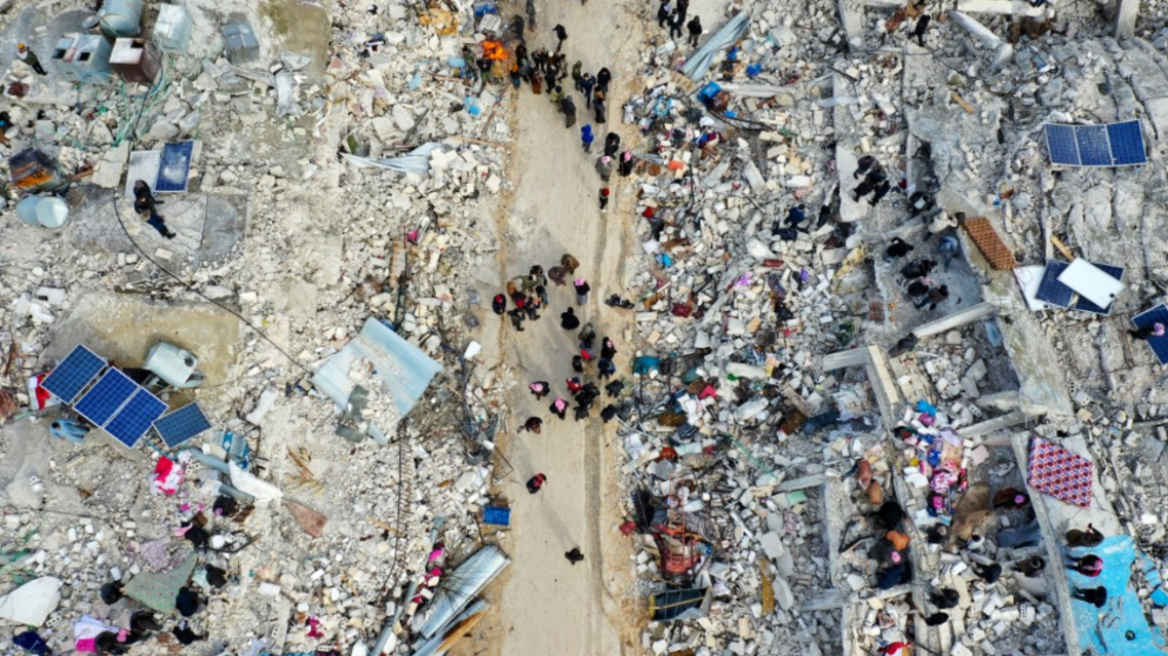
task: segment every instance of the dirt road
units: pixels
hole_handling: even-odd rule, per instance
[[[621,461],[613,423],[606,427],[597,416],[607,399],[599,400],[589,421],[557,420],[547,409],[552,396],[537,403],[525,387],[529,381],[548,380],[558,395],[568,397],[563,381],[572,374],[570,360],[576,348],[576,333],[559,328],[559,314],[576,301],[571,285],[549,289],[551,304],[538,322],[526,322],[524,332],[516,332],[509,323],[499,325],[500,346],[490,345],[483,355],[504,357],[519,381],[508,395],[512,430],[533,414],[544,418],[543,434],[520,433],[507,436],[500,443],[515,470],[498,490],[512,500],[512,530],[504,545],[513,561],[508,573],[486,591],[494,609],[475,638],[460,645],[460,653],[487,653],[515,656],[558,654],[633,654],[640,635],[633,622],[641,602],[632,596],[630,545],[615,529],[620,522],[618,476]],[[591,121],[580,95],[573,90],[580,117],[575,127],[568,129],[545,95],[534,95],[526,84],[514,100],[516,115],[512,156],[510,201],[499,208],[498,290],[509,277],[525,274],[532,263],[552,267],[564,252],[571,252],[582,262],[578,274],[587,277],[593,289],[588,305],[576,310],[582,321],[593,321],[598,334],[611,336],[617,343],[619,374],[628,377],[631,348],[625,345],[632,314],[603,306],[603,297],[624,290],[634,240],[629,209],[634,189],[622,188],[615,172],[610,187],[615,195],[606,214],[599,212],[597,196],[602,185],[593,165],[608,129],[617,131],[626,145],[635,132],[620,124],[620,103],[628,98],[640,29],[637,19],[614,0],[590,0],[586,6],[565,1],[551,6],[538,1],[538,29],[527,33],[528,48],[556,46],[551,27],[562,23],[570,35],[563,47],[570,65],[580,59],[588,72],[607,66],[614,74],[608,123],[598,127],[592,156],[582,152],[578,128]],[[542,471],[549,481],[537,496],[526,493],[524,481]],[[578,546],[587,559],[573,567],[563,553]],[[573,85],[570,77],[563,82],[567,91]]]

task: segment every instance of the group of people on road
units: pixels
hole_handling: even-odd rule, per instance
[[[541,94],[546,86],[548,97],[558,112],[564,115],[566,128],[574,127],[577,119],[577,109],[575,101],[565,90],[562,83],[570,74],[573,80],[575,89],[583,95],[585,106],[592,110],[595,122],[601,124],[606,121],[607,97],[612,76],[608,68],[601,68],[595,76],[583,71],[583,62],[578,60],[569,69],[566,54],[561,51],[568,35],[563,25],[557,24],[553,29],[558,41],[554,52],[549,53],[546,48],[537,48],[529,53],[526,45],[520,44],[515,51],[515,60],[511,63],[510,78],[515,89],[519,89],[523,81],[527,81],[535,94]]]
[[[534,380],[527,385],[529,391],[539,403],[550,396],[548,412],[563,422],[571,409],[575,421],[587,419],[602,397],[601,384],[610,401],[599,412],[605,424],[618,416],[621,407],[612,402],[622,394],[626,383],[614,377],[617,372],[615,361],[618,350],[613,339],[607,336],[599,337],[592,322],[582,322],[571,304],[560,315],[560,328],[575,333],[575,345],[570,359],[571,373],[564,381],[564,392],[557,393],[552,383],[546,380]],[[508,281],[506,293],[495,295],[492,305],[497,315],[508,314],[517,330],[523,330],[523,321],[539,319],[538,309],[548,306],[547,286],[549,282],[562,287],[571,279],[577,307],[585,306],[589,300],[591,288],[585,277],[576,275],[580,264],[575,256],[565,252],[555,266],[550,267],[545,276],[541,265],[531,265],[528,274]],[[534,414],[526,419],[517,431],[541,434],[544,423],[543,417]],[[525,483],[530,494],[537,494],[548,480],[544,473],[538,472]],[[584,559],[577,549],[564,554],[572,564]],[[508,311],[508,304],[516,306]]]

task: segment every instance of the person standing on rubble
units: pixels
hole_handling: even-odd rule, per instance
[[[939,254],[942,256],[943,260],[942,264],[945,271],[949,270],[952,261],[960,251],[959,242],[956,236],[950,235],[944,235],[941,239],[938,249]]]
[[[696,14],[686,25],[689,36],[688,41],[690,46],[695,48],[698,47],[699,39],[703,32],[703,27],[700,22],[700,17]]]
[[[575,280],[573,284],[577,299],[577,304],[581,306],[585,305],[588,301],[588,296],[591,289],[588,283],[584,277],[580,277]]]
[[[891,189],[891,184],[886,178],[875,188],[873,197],[869,202],[870,206],[875,206],[888,194]]]
[[[163,217],[158,214],[156,205],[151,196],[147,195],[137,195],[134,202],[134,211],[144,218],[147,223],[166,239],[172,239],[177,236],[174,232],[170,231],[167,226]]]
[[[931,288],[921,301],[914,303],[915,309],[922,309],[927,303],[930,311],[935,310],[939,304],[945,301],[949,295],[948,286],[943,284],[938,287]]]
[[[1148,340],[1154,337],[1163,337],[1165,334],[1165,328],[1164,324],[1158,322],[1153,324],[1139,328],[1135,330],[1128,331],[1129,335],[1134,339],[1142,341]]]
[[[75,444],[83,443],[85,437],[90,429],[71,419],[67,418],[60,418],[50,424],[50,432],[53,437],[65,440]]]
[[[23,43],[18,43],[17,48],[17,57],[27,65],[33,69],[38,75],[43,76],[47,75],[47,71],[42,66],[36,54]]]
[[[927,13],[921,15],[918,19],[911,37],[916,38],[920,47],[925,48],[924,39],[925,33],[931,21],[931,16]]]
[[[553,31],[556,35],[558,41],[555,53],[559,54],[562,48],[563,43],[568,37],[566,30],[562,24],[558,24],[554,26]]]
[[[897,259],[905,256],[915,248],[899,237],[894,237],[887,248],[884,257],[885,261],[890,263]]]
[[[789,209],[788,213],[784,221],[785,225],[793,229],[798,229],[800,224],[806,220],[805,205],[803,204],[799,204]]]

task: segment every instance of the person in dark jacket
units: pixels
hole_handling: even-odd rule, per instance
[[[625,151],[620,155],[618,166],[618,172],[623,177],[628,177],[634,170],[636,162],[633,155],[630,151]]]
[[[573,565],[586,559],[578,547],[574,547],[573,549],[565,553],[565,558]]]
[[[563,398],[556,398],[549,406],[549,411],[561,420],[565,420],[566,416],[566,410],[569,404]]]
[[[575,280],[573,284],[576,293],[578,305],[584,306],[588,301],[588,296],[591,289],[585,278],[581,277]]]
[[[929,306],[929,310],[935,310],[939,304],[948,298],[949,294],[947,285],[939,285],[941,286],[929,289],[925,297],[913,305],[918,309],[922,309],[927,303]]]
[[[917,260],[910,263],[901,269],[901,275],[907,280],[912,280],[926,276],[936,267],[936,261],[929,259],[924,260]]]
[[[608,68],[602,68],[598,71],[597,78],[597,86],[601,89],[607,91],[612,78],[611,73]]]
[[[503,315],[506,311],[506,296],[503,294],[497,294],[492,301],[492,310],[497,315]]]
[[[147,223],[166,239],[172,239],[177,236],[174,232],[170,231],[165,222],[163,217],[157,213],[157,208],[155,203],[150,195],[137,195],[134,204],[134,211],[145,218]]]
[[[578,88],[584,97],[586,102],[586,107],[591,109],[593,92],[596,82],[595,77],[589,73],[583,73],[578,83]]]
[[[905,256],[915,248],[899,237],[894,237],[887,248],[885,255],[885,260],[889,262]]]
[[[602,339],[601,354],[601,358],[612,360],[618,352],[613,341],[607,336]]]
[[[615,380],[606,384],[605,389],[609,397],[616,397],[620,395],[624,388],[624,383],[620,380]]]
[[[561,327],[566,330],[574,330],[580,326],[580,322],[572,307],[569,308],[561,314]]]
[[[1108,596],[1107,589],[1102,586],[1097,586],[1099,587],[1086,589],[1076,588],[1071,588],[1071,597],[1091,604],[1098,608],[1101,608],[1106,605]]]
[[[561,51],[563,43],[568,37],[566,30],[561,24],[556,24],[553,30],[558,40],[556,50],[557,55]]]
[[[696,15],[686,25],[689,36],[688,41],[690,46],[696,48],[698,45],[699,39],[703,31],[703,27],[700,22],[700,17]]]
[[[924,40],[925,33],[931,21],[931,16],[928,14],[923,14],[918,19],[913,32],[912,36],[918,40],[918,45],[923,48],[925,47]]]
[[[610,157],[614,157],[618,152],[621,140],[620,136],[614,132],[609,132],[605,138],[604,155]]]

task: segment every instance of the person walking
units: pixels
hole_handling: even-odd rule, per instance
[[[580,326],[579,318],[575,315],[573,307],[569,307],[565,312],[561,313],[561,327],[566,330],[574,330]]]
[[[50,424],[50,432],[53,437],[59,439],[63,439],[72,443],[77,444],[83,443],[85,437],[89,431],[89,428],[70,418],[60,418]]]
[[[591,124],[586,124],[580,129],[583,148],[585,153],[590,153],[594,138],[593,129]]]
[[[601,379],[609,378],[616,372],[616,368],[613,362],[609,359],[602,357],[598,362],[598,374]]]
[[[891,262],[897,259],[905,256],[915,248],[899,237],[894,237],[887,248],[885,254],[884,258],[886,262]]]
[[[684,20],[680,13],[675,10],[669,17],[669,33],[671,39],[676,39],[681,37],[683,33],[683,26]]]
[[[166,239],[172,239],[177,236],[174,232],[170,231],[165,222],[164,218],[157,213],[157,207],[151,196],[147,195],[136,195],[133,207],[136,213],[143,217],[147,223]]]
[[[612,360],[618,352],[613,341],[607,336],[602,339],[601,357],[607,359]]]
[[[581,551],[578,547],[574,547],[573,549],[565,553],[565,557],[573,566],[577,563],[583,561],[585,558]]]
[[[558,24],[554,26],[553,31],[555,33],[558,41],[555,53],[560,54],[564,42],[568,37],[566,30],[562,24]]]
[[[636,162],[633,155],[630,151],[626,151],[621,154],[618,166],[618,173],[623,177],[628,177],[634,170]]]
[[[866,176],[868,172],[879,165],[875,157],[871,155],[863,155],[857,161],[857,168],[853,175],[853,179],[858,179],[862,176]]]
[[[560,264],[568,275],[573,275],[579,267],[579,260],[570,254],[566,253],[561,256]]]
[[[928,303],[930,311],[935,310],[938,305],[948,298],[949,294],[947,285],[943,285],[930,289],[922,300],[913,304],[917,309],[921,309]]]
[[[1164,324],[1157,322],[1128,332],[1135,340],[1145,341],[1154,338],[1163,337],[1165,334],[1165,328]]]
[[[529,388],[533,395],[535,396],[536,400],[540,400],[550,393],[550,384],[546,381],[537,381],[529,384]]]
[[[565,95],[560,102],[560,110],[565,116],[565,126],[570,129],[575,125],[577,117],[576,114],[576,108],[574,102],[570,96]]]
[[[588,283],[584,277],[579,277],[574,281],[573,285],[576,293],[578,305],[583,306],[588,302],[588,296],[591,289]]]
[[[573,66],[571,70],[571,75],[574,84],[574,88],[578,91],[580,91],[580,81],[582,77],[582,61],[578,60]]]
[[[609,200],[610,190],[606,187],[600,189],[599,196],[599,205],[601,213],[606,213],[606,208]]]
[[[1088,589],[1076,588],[1071,588],[1071,597],[1091,604],[1098,608],[1101,608],[1106,605],[1108,596],[1107,589],[1101,585],[1097,587]]]
[[[597,74],[597,86],[601,89],[607,91],[612,78],[611,73],[608,68],[601,68]]]
[[[604,155],[610,158],[616,156],[617,152],[619,149],[621,140],[619,135],[614,132],[609,132],[605,137]]]
[[[525,331],[522,324],[526,317],[526,313],[522,307],[516,307],[508,312],[508,316],[509,316],[513,325],[518,332],[522,332]]]
[[[703,32],[703,27],[700,22],[700,17],[696,14],[686,25],[689,36],[688,41],[690,46],[695,48],[698,47],[699,39]]]
[[[597,158],[595,168],[602,181],[606,183],[610,181],[612,170],[612,158],[607,155],[603,155]]]
[[[580,78],[577,84],[577,87],[584,97],[586,102],[586,108],[591,108],[593,91],[596,84],[596,79],[591,73],[583,73]]]
[[[43,76],[47,75],[47,71],[43,68],[36,54],[23,43],[18,43],[17,48],[17,54],[18,58],[35,71],[38,75]]]
[[[672,10],[669,0],[662,0],[659,7],[657,14],[658,23],[660,28],[664,29],[668,20],[669,20]]]
[[[527,490],[532,494],[536,494],[547,481],[547,477],[542,473],[538,473],[530,479],[526,484]]]
[[[569,404],[563,399],[558,397],[549,405],[549,411],[561,420],[566,420],[566,410]]]
[[[913,32],[912,37],[916,38],[920,47],[925,48],[924,39],[925,33],[931,21],[931,16],[927,13],[920,16],[917,21]]]
[[[677,7],[677,13],[680,18],[683,22],[688,14],[689,2],[691,0],[678,0]]]
[[[1081,575],[1093,578],[1099,576],[1103,568],[1103,559],[1093,554],[1089,554],[1081,557],[1077,557],[1070,555],[1066,555],[1067,565],[1071,567]]]
[[[518,432],[529,431],[537,434],[541,433],[542,420],[538,417],[529,417],[525,422],[523,426],[518,429]]]
[[[606,123],[606,112],[605,89],[597,87],[593,93],[592,104],[594,116],[594,122],[598,124],[602,124]]]

